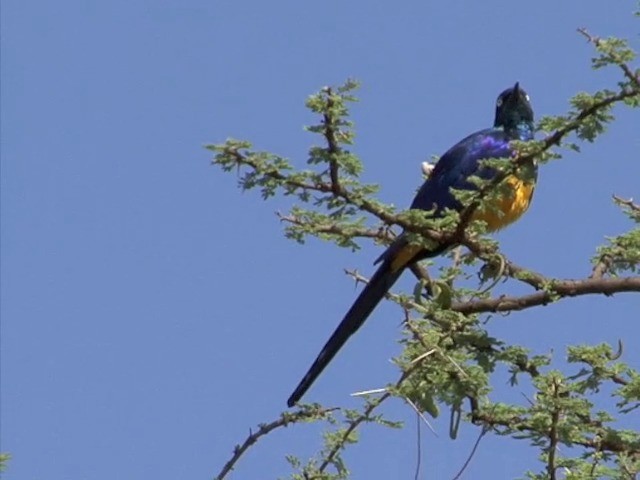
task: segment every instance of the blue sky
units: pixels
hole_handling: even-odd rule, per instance
[[[288,396],[357,293],[342,268],[369,273],[380,248],[367,244],[356,254],[313,240],[303,247],[284,239],[274,212],[290,205],[285,199],[262,202],[257,193],[238,191],[235,177],[213,168],[204,145],[233,137],[251,140],[258,149],[275,151],[303,167],[308,147],[318,140],[301,128],[316,120],[304,107],[305,98],[322,86],[354,77],[364,82],[353,112],[358,134],[354,149],[365,162],[364,181],[382,183],[381,198],[402,208],[408,205],[420,181],[419,162],[442,152],[465,135],[491,124],[496,94],[518,80],[529,91],[537,115],[564,113],[569,95],[614,85],[618,71],[590,71],[591,47],[574,30],[584,25],[597,35],[631,37],[639,48],[633,1],[514,2],[352,2],[137,0],[99,2],[6,0],[2,11],[2,450],[13,454],[7,479],[212,478],[253,426],[277,418]],[[516,262],[559,277],[586,276],[595,247],[630,226],[610,201],[611,193],[639,198],[638,113],[617,108],[618,120],[598,142],[543,168],[532,208],[519,223],[498,235],[505,252]],[[626,341],[625,361],[640,367],[639,295],[618,295],[613,298],[582,298],[492,320],[489,328],[494,335],[560,356],[568,344]],[[305,400],[357,406],[348,393],[382,386],[398,377],[389,359],[399,351],[401,311],[383,304],[309,392]],[[415,466],[415,417],[401,401],[393,401],[383,410],[389,417],[407,421],[408,428],[396,432],[366,426],[361,443],[346,455],[354,478],[409,478]],[[275,478],[289,473],[284,454],[306,457],[321,446],[320,426],[300,425],[272,434],[246,456],[232,478]],[[488,436],[481,444],[465,478],[512,478],[527,468],[539,468],[534,452],[524,443]],[[423,478],[451,478],[463,463],[478,432],[464,426],[456,443],[447,439],[447,418],[434,422],[439,437],[424,433],[422,457]],[[517,400],[520,391],[498,391]],[[412,287],[407,275],[396,288]]]

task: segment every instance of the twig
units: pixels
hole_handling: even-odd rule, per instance
[[[494,276],[493,281],[487,286],[478,292],[476,296],[481,296],[486,293],[493,289],[500,281],[502,277],[505,272],[506,267],[506,263],[505,259],[502,255],[498,255],[500,261],[498,271]],[[482,275],[482,269],[479,274]],[[490,265],[484,264],[488,267]]]
[[[411,365],[420,361],[438,351],[438,350],[434,348],[424,353],[413,359],[410,363]]]
[[[594,279],[601,279],[608,272],[611,267],[613,263],[613,258],[607,254],[603,254],[593,268],[591,274],[589,278]]]
[[[616,195],[611,196],[613,197],[614,201],[620,205],[624,205],[628,207],[632,210],[638,212],[640,212],[640,204],[638,204],[634,203],[632,198],[626,199],[624,199]]]
[[[223,467],[220,472],[215,478],[217,480],[222,480],[233,468],[243,454],[262,437],[268,434],[275,429],[288,426],[289,424],[294,423],[306,418],[310,418],[318,416],[325,416],[329,413],[339,408],[304,408],[300,410],[292,413],[284,412],[278,420],[265,424],[260,424],[258,429],[255,433],[251,431],[243,443],[235,446],[233,454],[231,458]]]
[[[466,469],[470,463],[478,447],[481,440],[487,432],[487,428],[483,428],[480,433],[468,457],[458,473],[454,476],[452,480],[458,480]]]
[[[426,268],[418,263],[414,263],[408,266],[409,269],[414,275],[418,281],[424,281],[428,285],[430,281],[430,277]]]
[[[383,393],[387,392],[387,388],[376,388],[378,389],[374,389],[356,392],[350,394],[350,396],[354,397],[371,395],[372,394],[376,394]]]
[[[345,430],[340,441],[336,443],[335,447],[329,452],[324,460],[320,465],[318,469],[319,472],[323,472],[332,462],[334,458],[347,441],[353,431],[355,431],[358,426],[370,417],[371,413],[382,403],[392,395],[388,392],[377,399],[371,400],[361,415],[349,422],[349,426]]]
[[[414,480],[418,480],[420,472],[421,464],[421,450],[422,452],[421,443],[421,428],[420,419],[421,413],[416,410],[418,414],[416,417],[416,422],[417,444],[417,452],[416,467],[414,476]]]
[[[433,428],[428,420],[415,404],[411,399],[407,397],[403,397],[404,400],[413,408],[416,413],[423,421],[435,436],[438,437],[438,436],[434,428]]]
[[[315,233],[322,233],[338,235],[351,238],[370,238],[379,240],[387,244],[391,243],[394,238],[387,229],[381,228],[368,228],[348,226],[346,228],[340,225],[334,223],[320,224],[316,222],[310,222],[303,220],[296,216],[292,215],[286,215],[279,212],[275,212],[280,221],[294,225],[308,228]]]
[[[626,63],[621,61],[618,57],[615,63],[621,68],[627,78],[638,88],[640,88],[640,80],[631,70]],[[576,29],[581,34],[586,37],[589,42],[594,44],[597,47],[599,47],[601,43],[601,39],[599,37],[589,34],[585,27]]]
[[[442,354],[448,361],[454,365],[464,378],[469,378],[469,376],[464,370],[450,355],[446,354]]]
[[[369,402],[369,403],[361,415],[349,422],[349,426],[345,430],[340,441],[336,442],[335,446],[328,454],[317,470],[322,473],[332,462],[334,458],[350,436],[353,431],[363,422],[370,418],[371,413],[387,399],[391,396],[391,392],[386,392],[380,397]],[[404,371],[395,385],[396,387],[400,387],[404,381],[408,378],[416,367],[416,363]]]

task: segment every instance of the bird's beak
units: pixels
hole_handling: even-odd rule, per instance
[[[513,88],[513,92],[516,97],[519,96],[520,89],[519,86],[519,82],[516,82]]]

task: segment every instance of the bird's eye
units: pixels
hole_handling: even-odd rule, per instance
[[[501,97],[499,97],[496,102],[496,106],[499,107],[503,104],[503,98]]]
[[[525,96],[526,101],[528,102],[530,101],[530,97],[527,93]]]

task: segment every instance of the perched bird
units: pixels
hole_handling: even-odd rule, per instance
[[[478,190],[477,185],[469,181],[471,175],[490,181],[498,172],[491,167],[483,166],[481,160],[493,158],[511,158],[514,152],[510,145],[513,140],[527,141],[533,139],[533,111],[527,93],[517,84],[503,92],[497,97],[494,126],[469,135],[451,148],[441,157],[419,190],[411,205],[410,209],[433,210],[436,217],[442,215],[447,208],[461,211],[463,207],[450,190]],[[376,262],[381,264],[323,348],[309,370],[288,400],[289,408],[297,403],[352,334],[358,330],[405,269],[416,261],[436,256],[454,246],[450,244],[437,245],[429,249],[409,243],[404,234],[398,237]],[[527,163],[519,165],[513,174],[508,175],[502,182],[501,195],[496,198],[492,205],[485,205],[474,212],[472,219],[485,221],[489,231],[495,231],[517,220],[528,209],[537,179],[537,164],[532,160]]]

